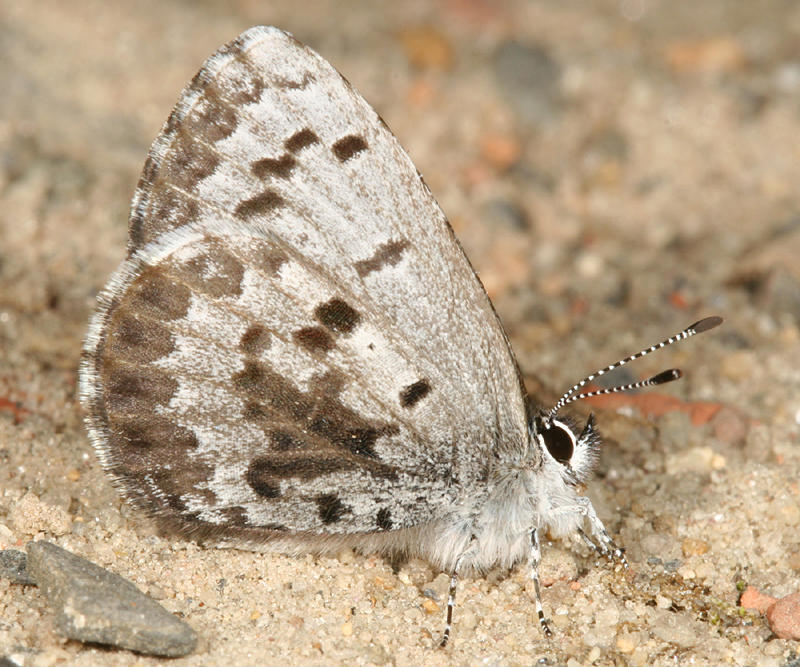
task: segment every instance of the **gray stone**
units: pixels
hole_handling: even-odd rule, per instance
[[[17,550],[2,550],[0,553],[0,577],[6,578],[13,582],[19,584],[32,585],[36,583],[29,575],[27,571],[27,558],[25,553]]]
[[[560,84],[561,76],[561,68],[543,47],[533,44],[522,44],[515,42],[507,42],[500,47],[494,58],[494,69],[497,83],[518,116],[529,124],[536,125],[552,120],[561,110],[562,104]]]
[[[188,625],[171,614],[125,579],[46,541],[28,542],[28,572],[40,587],[54,612],[56,625],[60,632],[72,639],[115,646],[146,654],[174,657],[186,655],[195,649],[197,635]]]

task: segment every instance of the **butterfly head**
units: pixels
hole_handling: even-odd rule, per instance
[[[575,485],[585,482],[593,470],[597,457],[600,439],[595,427],[594,416],[590,415],[582,431],[571,419],[557,415],[565,405],[583,399],[601,395],[626,391],[667,383],[680,378],[682,374],[678,369],[665,370],[647,379],[627,384],[589,391],[582,391],[591,381],[629,362],[649,354],[662,348],[718,326],[722,321],[721,317],[713,316],[699,320],[674,336],[627,357],[588,376],[576,384],[560,398],[551,410],[539,414],[532,418],[530,428],[531,438],[537,442],[547,465],[556,466],[566,482]]]
[[[595,426],[594,414],[590,414],[582,430],[577,423],[566,417],[555,417],[548,420],[546,415],[536,416],[533,420],[531,432],[538,443],[547,463],[557,468],[565,482],[575,486],[587,481],[593,470],[597,460],[600,442],[600,437]]]

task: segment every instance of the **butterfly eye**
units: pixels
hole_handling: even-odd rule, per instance
[[[555,422],[550,428],[544,429],[541,433],[542,438],[547,449],[553,458],[560,463],[565,465],[569,464],[573,454],[575,438],[568,428]]]

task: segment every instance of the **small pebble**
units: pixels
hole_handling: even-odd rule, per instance
[[[776,636],[782,639],[800,640],[800,591],[784,597],[778,600],[767,610],[766,615],[767,620],[772,631]]]
[[[663,609],[655,609],[651,624],[652,634],[664,641],[684,648],[691,648],[703,641],[703,624],[693,620],[687,613],[676,613]]]
[[[70,515],[62,508],[44,503],[33,492],[28,492],[13,506],[9,515],[10,522],[14,529],[24,534],[31,535],[42,532],[57,536],[65,535],[70,531],[72,523]]]
[[[760,613],[765,613],[778,599],[761,592],[753,586],[748,586],[742,594],[739,600],[739,605],[743,608],[756,610]]]
[[[434,614],[439,612],[440,610],[439,606],[431,599],[425,599],[422,604],[423,608],[427,614]]]
[[[681,546],[684,557],[688,557],[696,555],[702,555],[708,552],[711,546],[706,541],[693,538],[685,538],[682,543]]]
[[[7,578],[13,583],[29,585],[35,585],[35,581],[30,576],[27,571],[27,557],[25,553],[17,550],[4,550],[0,552],[0,577]]]

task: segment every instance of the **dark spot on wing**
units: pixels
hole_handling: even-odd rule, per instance
[[[400,393],[400,401],[402,406],[407,408],[413,406],[423,398],[430,392],[431,386],[427,380],[422,379],[404,388]]]
[[[309,146],[319,142],[319,137],[308,127],[297,132],[285,141],[284,144],[285,149],[291,153],[296,153]]]
[[[296,452],[288,451],[279,454],[275,453],[265,456],[256,457],[250,464],[248,471],[248,484],[250,480],[249,474],[255,475],[260,480],[269,480],[272,484],[277,485],[277,480],[294,478],[303,481],[312,480],[320,476],[339,472],[350,469],[350,463],[340,457],[335,457],[332,453],[316,452]]]
[[[356,135],[349,135],[333,143],[332,150],[339,161],[344,162],[350,159],[359,152],[366,150],[368,146],[366,141],[362,136]]]
[[[220,157],[207,145],[191,135],[181,127],[177,131],[172,147],[166,154],[163,162],[158,171],[158,181],[166,181],[175,185],[181,190],[189,192],[196,192],[199,183],[211,175],[219,165]]]
[[[321,324],[338,333],[351,333],[359,323],[361,319],[360,314],[342,299],[334,298],[327,302],[316,307],[314,313],[316,318]]]
[[[282,196],[273,190],[269,189],[257,195],[238,204],[235,211],[236,216],[243,219],[247,219],[257,216],[266,216],[277,208],[283,206],[285,202]]]
[[[353,469],[352,462],[330,451],[300,451],[288,449],[271,455],[257,457],[251,461],[245,474],[245,481],[250,488],[263,498],[277,498],[281,496],[280,481],[294,479],[307,482],[323,476]],[[322,512],[320,516],[325,524],[335,522],[346,512],[350,511],[334,494],[323,494],[314,499],[320,508],[325,508],[324,519]],[[286,485],[291,489],[297,487],[290,482]],[[390,476],[384,473],[379,477],[386,478]],[[375,469],[380,470],[380,466],[376,464]],[[357,468],[363,470],[363,465]]]
[[[232,506],[215,510],[220,516],[219,522],[227,525],[236,526],[246,526],[250,525],[245,508],[238,506]]]
[[[393,524],[391,517],[391,511],[387,508],[383,508],[378,511],[376,519],[376,523],[379,529],[384,530],[391,530]]]
[[[316,326],[314,327],[307,327],[294,331],[292,335],[294,340],[309,352],[329,352],[335,345],[333,338],[327,330],[321,327]]]
[[[282,430],[275,430],[272,434],[271,441],[274,448],[279,451],[286,451],[299,450],[308,445],[306,443],[292,435],[292,434]]]
[[[280,270],[283,264],[290,261],[285,251],[278,246],[264,239],[258,238],[251,238],[245,247],[238,249],[237,252],[241,254],[243,261],[249,266],[254,268],[263,270],[270,277],[275,276]]]
[[[119,356],[127,361],[137,364],[147,364],[168,355],[175,349],[175,342],[172,332],[160,322],[147,318],[137,318],[127,307],[121,306],[113,312],[109,329],[107,348],[110,354]]]
[[[243,417],[246,421],[257,422],[261,421],[265,422],[270,418],[270,414],[264,406],[254,401],[250,401],[245,404],[243,412]]]
[[[207,504],[212,504],[217,500],[212,491],[201,487],[213,473],[212,469],[204,464],[196,461],[181,466],[180,475],[175,474],[174,470],[170,468],[168,455],[177,456],[168,448],[162,448],[163,454],[161,464],[167,467],[161,467],[153,460],[151,468],[143,470],[138,477],[139,485],[147,491],[137,490],[133,493],[148,493],[155,508],[154,512],[158,517],[166,510],[181,513],[181,520],[193,520],[197,514],[188,511],[186,503],[188,497],[199,498]],[[151,485],[158,490],[158,494],[151,492]]]
[[[378,438],[399,433],[399,428],[395,425],[368,421],[342,404],[340,396],[344,383],[344,377],[332,371],[312,379],[311,391],[317,398],[317,408],[310,417],[310,430],[340,447],[358,456],[379,459],[374,448]]]
[[[278,481],[271,475],[269,470],[265,470],[261,464],[260,459],[255,459],[250,464],[245,474],[246,482],[255,493],[264,498],[276,498],[280,497],[280,489]]]
[[[260,258],[263,265],[269,274],[273,275],[277,274],[284,263],[288,262],[288,257],[284,251],[276,248],[275,248],[263,253]]]
[[[147,266],[130,286],[125,296],[130,308],[138,311],[155,320],[174,320],[185,317],[188,312],[191,296],[189,288],[185,285],[176,283],[159,267]]]
[[[381,245],[370,258],[363,260],[357,261],[354,265],[359,276],[363,277],[372,272],[377,271],[388,265],[391,266],[395,265],[400,261],[403,251],[409,246],[409,242],[406,240],[397,241],[393,240]]]
[[[264,179],[271,176],[282,178],[288,178],[292,170],[297,164],[296,158],[287,152],[279,158],[264,158],[251,164],[251,170],[254,175],[260,179]]]
[[[382,433],[373,427],[361,428],[341,429],[341,425],[337,424],[328,416],[321,416],[311,424],[311,430],[321,435],[337,439],[339,443],[348,449],[354,454],[361,456],[377,459],[378,457],[374,449],[375,442]]]
[[[335,494],[320,494],[315,499],[318,509],[320,520],[326,525],[340,521],[343,515],[350,511]]]
[[[245,359],[245,369],[234,374],[233,379],[234,385],[237,389],[253,399],[254,403],[267,415],[270,409],[276,410],[294,422],[302,422],[308,419],[313,407],[313,399],[298,389],[282,375],[275,372],[264,364],[252,359]]]
[[[261,98],[266,85],[260,75],[252,65],[248,66],[249,62],[246,57],[246,52],[239,53],[238,66],[226,68],[224,76],[219,78],[225,97],[231,101],[232,106],[237,107],[258,102]]]
[[[252,324],[241,337],[239,347],[241,351],[250,356],[258,356],[264,351],[269,348],[271,343],[268,331],[263,326],[256,324]]]
[[[167,406],[178,387],[178,382],[164,371],[151,365],[133,366],[118,363],[112,358],[106,357],[103,369],[103,383],[105,387],[105,401],[109,413],[139,414],[149,414],[155,411],[155,405]]]
[[[245,406],[243,416],[246,421],[259,425],[268,437],[273,438],[276,428],[287,425],[279,430],[302,434],[302,450],[291,464],[293,470],[313,471],[315,475],[330,471],[333,465],[338,469],[370,469],[376,476],[395,477],[394,469],[381,463],[375,448],[380,440],[400,433],[397,425],[365,418],[342,403],[340,395],[345,383],[345,377],[333,371],[312,377],[307,391],[300,390],[284,374],[276,372],[266,364],[247,358],[244,369],[234,374],[232,380],[237,392],[242,393]]]
[[[199,100],[187,115],[183,118],[181,125],[191,134],[202,137],[213,143],[228,137],[235,131],[239,118],[235,110],[222,98],[216,80],[209,80],[203,87],[202,95]]]
[[[242,290],[242,281],[244,274],[244,267],[240,259],[231,253],[226,247],[225,243],[215,238],[211,238],[204,242],[205,246],[202,252],[184,262],[174,266],[173,271],[179,282],[185,283],[191,287],[193,291],[215,298],[230,296],[236,297],[240,295]]]
[[[151,219],[157,221],[159,225],[167,225],[171,229],[186,225],[197,219],[199,212],[199,204],[197,200],[189,197],[184,193],[171,188],[154,188],[151,192],[149,202]]]
[[[249,394],[260,393],[261,386],[268,377],[269,372],[265,365],[253,359],[247,359],[243,370],[233,375],[233,380],[235,385]]]
[[[176,424],[164,415],[151,414],[145,419],[134,417],[125,417],[115,420],[114,433],[114,441],[119,448],[118,453],[125,457],[133,455],[130,449],[139,450],[134,456],[152,456],[152,453],[146,454],[140,450],[154,450],[169,451],[173,456],[182,451],[183,455],[197,448],[198,444],[197,439],[192,431]]]
[[[198,516],[197,512],[189,512],[182,494],[175,491],[175,477],[171,476],[169,471],[163,470],[158,470],[153,473],[148,483],[155,485],[159,490],[160,497],[158,502],[163,506],[174,512],[181,513],[183,518],[187,518],[190,520],[197,520]]]
[[[172,422],[168,416],[154,414],[151,407],[145,412],[120,412],[110,411],[108,424],[110,440],[114,445],[109,466],[109,473],[122,481],[127,496],[139,504],[145,506],[153,515],[164,516],[180,512],[182,521],[187,518],[187,509],[184,500],[187,495],[198,496],[209,502],[216,500],[213,492],[202,488],[203,483],[213,474],[211,468],[202,461],[189,455],[199,446],[193,431]],[[181,461],[180,474],[176,474],[174,467],[176,461]],[[138,409],[146,409],[141,404]]]

